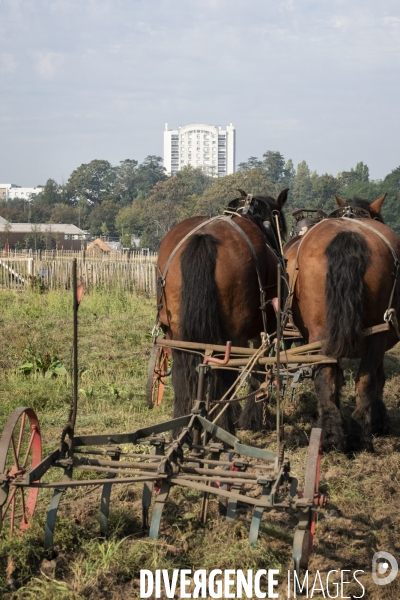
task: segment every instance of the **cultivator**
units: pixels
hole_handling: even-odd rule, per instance
[[[294,534],[293,549],[294,569],[306,568],[312,548],[317,508],[327,501],[318,491],[321,451],[321,429],[313,429],[310,438],[304,485],[300,493],[297,479],[291,473],[283,438],[283,414],[280,402],[282,364],[283,374],[308,368],[310,364],[333,360],[318,354],[307,354],[318,349],[305,346],[281,352],[279,324],[275,341],[265,338],[263,349],[231,348],[229,341],[226,346],[203,346],[204,361],[198,367],[198,385],[197,396],[190,414],[128,433],[81,435],[75,433],[78,382],[77,355],[77,314],[82,292],[76,281],[76,262],[74,262],[73,275],[74,355],[74,392],[68,420],[57,447],[42,460],[40,427],[36,416],[30,408],[18,408],[10,416],[0,440],[0,492],[1,524],[12,533],[26,530],[34,513],[39,488],[55,489],[47,514],[45,534],[45,547],[52,547],[58,507],[64,493],[69,487],[86,486],[102,486],[100,509],[100,528],[103,535],[107,535],[110,500],[112,485],[142,483],[142,526],[153,540],[159,536],[162,514],[172,486],[181,486],[198,491],[201,495],[200,520],[206,523],[210,495],[216,495],[229,521],[234,519],[239,506],[247,505],[252,511],[249,533],[250,544],[257,544],[263,512],[272,509],[293,509],[297,511],[299,522]],[[240,380],[253,369],[271,369],[271,386],[276,386],[276,452],[242,444],[240,440],[217,425],[218,416],[212,422],[208,382],[212,369],[233,368],[240,370]],[[190,349],[194,344],[157,339],[155,348]],[[42,481],[53,466],[64,471],[59,481]],[[87,473],[87,479],[73,478],[73,473]],[[274,347],[275,356],[267,356]]]

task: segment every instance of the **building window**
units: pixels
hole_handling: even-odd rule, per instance
[[[69,240],[70,239],[70,235],[69,234],[65,234],[64,237],[65,240]]]

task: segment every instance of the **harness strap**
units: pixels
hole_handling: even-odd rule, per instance
[[[393,274],[394,279],[390,297],[388,307],[388,312],[391,307],[393,299],[397,281],[399,269],[400,264],[396,253],[393,247],[387,238],[381,233],[377,230],[366,223],[361,221],[357,221],[357,223],[368,229],[373,232],[381,238],[385,243],[391,252],[394,260],[395,271]]]
[[[185,235],[175,247],[171,253],[167,261],[166,265],[162,274],[162,281],[164,286],[165,279],[170,265],[173,259],[177,252],[187,239],[191,236],[198,230],[202,228],[211,222],[220,219],[229,218],[231,217],[225,217],[221,215],[218,215],[207,220],[201,223],[190,231],[189,233]]]
[[[231,218],[228,222],[241,236],[247,244],[252,254],[254,261],[259,285],[261,304],[261,309],[263,322],[264,332],[267,333],[266,309],[265,300],[266,295],[264,287],[262,283],[260,270],[259,263],[256,252],[253,245],[251,241],[243,229],[238,226]]]
[[[389,324],[391,324],[395,330],[398,338],[400,341],[400,333],[394,309],[391,307],[397,282],[400,265],[396,252],[387,238],[377,230],[368,224],[357,219],[357,223],[373,232],[381,238],[385,243],[389,249],[394,259],[395,272],[393,273],[394,279],[389,301],[388,308],[384,316],[385,323],[364,330],[364,335],[368,336],[377,333],[389,330]],[[296,242],[289,248],[289,252],[297,243],[298,245],[293,268],[291,288],[288,296],[286,309],[290,310],[292,305],[295,286],[298,274],[298,258],[302,243],[309,233],[317,227],[321,223],[327,222],[325,218],[317,223],[311,228]],[[348,218],[344,216],[340,218]]]

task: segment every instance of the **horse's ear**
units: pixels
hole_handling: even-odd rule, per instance
[[[385,193],[379,198],[372,203],[371,203],[369,207],[370,211],[374,213],[375,214],[380,214],[381,208],[384,200],[385,200],[387,193]]]
[[[281,191],[277,199],[276,198],[276,203],[281,211],[281,209],[282,209],[287,200],[288,194],[288,193],[290,190],[289,188],[285,188],[285,189]]]
[[[336,196],[334,196],[339,207],[343,207],[346,206],[346,201],[343,200],[339,197],[335,195]]]
[[[242,189],[238,189],[238,190],[241,194],[242,197],[247,197],[247,193],[243,190]]]

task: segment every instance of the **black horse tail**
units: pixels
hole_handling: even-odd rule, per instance
[[[225,344],[229,338],[221,320],[218,305],[218,293],[215,277],[215,273],[219,240],[210,234],[196,234],[190,238],[181,256],[181,270],[182,278],[179,333],[179,340],[212,344]],[[189,414],[196,398],[198,377],[196,370],[197,365],[202,361],[200,355],[174,350],[173,357],[172,382],[175,394],[174,411],[174,417]],[[213,379],[211,390],[211,399],[219,399],[232,383],[235,377],[231,371],[220,371]],[[236,411],[230,407],[216,424],[230,431],[234,431],[234,421],[236,421]]]
[[[217,289],[215,279],[215,272],[217,257],[217,248],[220,243],[218,239],[209,234],[198,234],[191,237],[182,254],[181,259],[182,286],[181,291],[180,328],[180,339],[187,341],[192,341],[219,344],[223,343],[223,334],[220,322],[217,301]]]
[[[370,257],[370,253],[366,240],[357,232],[339,232],[325,250],[328,263],[325,288],[327,321],[327,334],[324,349],[326,354],[335,358],[342,357],[354,357],[362,342],[363,337],[365,300],[367,291],[364,278]]]

